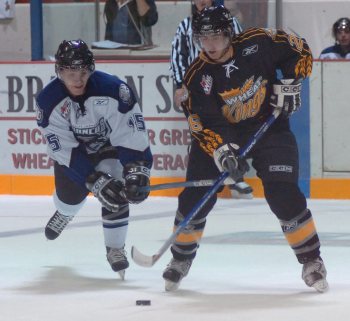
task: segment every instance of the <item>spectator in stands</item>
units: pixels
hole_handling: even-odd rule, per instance
[[[107,0],[104,9],[104,13],[106,20],[106,25],[105,40],[108,40],[124,44],[133,45],[140,45],[149,46],[153,45],[152,38],[152,31],[151,27],[158,21],[158,14],[155,2],[155,0]]]
[[[194,0],[194,4],[192,6],[192,16],[188,17],[181,21],[178,27],[172,43],[171,58],[171,65],[170,67],[172,75],[176,88],[174,96],[174,102],[176,106],[180,106],[182,101],[186,100],[187,96],[186,90],[182,86],[182,84],[186,70],[194,59],[199,55],[199,49],[194,44],[192,37],[192,21],[203,9],[214,5],[214,0]],[[253,198],[252,189],[248,184],[243,181],[241,181],[229,186],[233,198],[242,198],[249,199]],[[242,30],[242,29],[237,19],[233,16],[232,21],[232,26],[235,34],[239,34]]]
[[[341,18],[336,21],[333,25],[332,30],[333,37],[335,38],[335,45],[328,47],[321,52],[320,59],[350,59],[350,19],[345,17],[346,18]]]

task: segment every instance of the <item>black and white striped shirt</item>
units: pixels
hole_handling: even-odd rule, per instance
[[[199,51],[196,47],[193,42],[192,35],[192,20],[190,16],[181,21],[178,27],[172,43],[171,59],[171,63],[170,68],[174,82],[175,82],[178,88],[180,88],[182,84],[184,75],[187,69],[193,60],[199,55]],[[233,29],[236,35],[242,32],[242,28],[237,19],[233,17],[232,20]]]

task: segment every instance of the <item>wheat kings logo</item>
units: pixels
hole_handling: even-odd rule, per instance
[[[231,89],[219,94],[226,103],[223,108],[223,115],[227,118],[229,122],[234,123],[238,123],[239,121],[254,117],[260,111],[261,107],[266,95],[266,88],[267,80],[264,80],[260,75],[254,82],[254,76],[253,76],[246,80],[242,87],[236,88]]]

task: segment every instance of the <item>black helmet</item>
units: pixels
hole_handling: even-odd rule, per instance
[[[201,36],[213,35],[218,34],[222,32],[228,32],[228,36],[233,36],[232,17],[230,13],[223,5],[218,6],[206,8],[199,14],[193,17],[192,28],[193,28],[193,32],[196,37]]]
[[[342,30],[346,29],[350,30],[350,19],[348,18],[341,18],[337,20],[333,25],[332,32],[333,30],[333,35],[336,39],[336,34],[338,30]]]
[[[93,72],[95,68],[93,53],[89,49],[86,43],[83,40],[79,39],[78,40],[62,41],[58,48],[57,52],[55,56],[56,63],[55,68],[57,74],[60,68],[66,68],[75,69],[88,68],[90,72]]]

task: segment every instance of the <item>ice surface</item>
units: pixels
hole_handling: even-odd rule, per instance
[[[301,279],[301,267],[284,239],[278,222],[263,199],[245,200],[220,200],[208,218],[207,227],[196,259],[188,276],[184,279],[178,291],[173,293],[165,293],[162,272],[171,257],[167,252],[152,268],[142,268],[131,262],[124,282],[110,268],[106,260],[100,217],[100,206],[94,198],[89,198],[85,206],[56,241],[46,241],[43,230],[54,209],[51,197],[0,196],[0,321],[127,321],[131,320],[152,321],[185,321],[189,320],[214,321],[348,321],[350,296],[350,201],[332,200],[309,200],[309,207],[312,211],[322,244],[322,256],[328,269],[330,289],[329,293],[319,294],[305,285]],[[132,206],[126,250],[130,251],[132,244],[147,255],[154,254],[171,234],[174,214],[178,201],[174,198],[152,197],[140,205]],[[136,300],[151,300],[151,306],[136,306]]]

